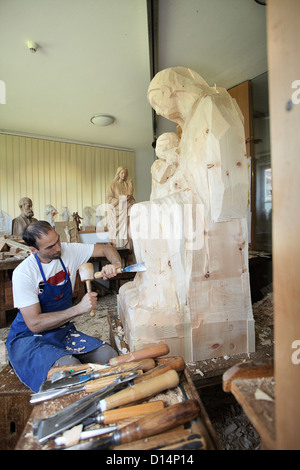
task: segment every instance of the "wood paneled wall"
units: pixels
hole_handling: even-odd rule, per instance
[[[83,217],[83,209],[88,206],[96,207],[106,202],[106,194],[108,187],[115,175],[116,169],[120,166],[126,166],[133,181],[135,176],[134,152],[122,150],[102,148],[88,145],[69,143],[5,134],[0,134],[0,209],[6,212],[13,218],[19,215],[18,201],[25,196],[32,198],[35,217],[39,219],[45,219],[45,205],[52,204],[60,214],[65,206],[72,212],[77,212]],[[61,217],[57,215],[55,220],[60,221]]]

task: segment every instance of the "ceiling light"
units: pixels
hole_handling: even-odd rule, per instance
[[[107,126],[111,124],[115,121],[115,118],[113,116],[102,114],[96,114],[98,115],[94,115],[90,120],[94,125],[100,126],[102,127]]]
[[[27,46],[29,50],[33,53],[35,53],[37,51],[38,47],[39,47],[37,43],[33,41],[27,41]]]

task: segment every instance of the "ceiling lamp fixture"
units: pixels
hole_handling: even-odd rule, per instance
[[[111,124],[115,121],[115,118],[112,116],[104,114],[96,114],[98,115],[94,115],[90,120],[91,123],[98,126],[103,127],[107,126]]]
[[[35,53],[36,53],[36,52],[39,47],[37,43],[33,41],[27,41],[27,46],[30,51],[30,52]]]

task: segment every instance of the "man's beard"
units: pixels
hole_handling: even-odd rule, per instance
[[[31,210],[29,210],[25,212],[25,216],[29,218],[32,218],[34,216],[34,212]]]
[[[61,251],[59,251],[54,254],[50,255],[43,255],[44,260],[48,260],[49,262],[53,260],[59,259],[61,256]]]

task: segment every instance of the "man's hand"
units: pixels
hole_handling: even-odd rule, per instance
[[[116,266],[112,264],[108,264],[103,267],[101,271],[103,278],[103,280],[106,280],[115,277],[117,274],[117,268],[121,266]]]
[[[85,294],[81,301],[78,303],[79,313],[79,314],[84,313],[90,312],[91,310],[95,309],[95,308],[97,304],[97,292],[91,292],[86,294]]]

